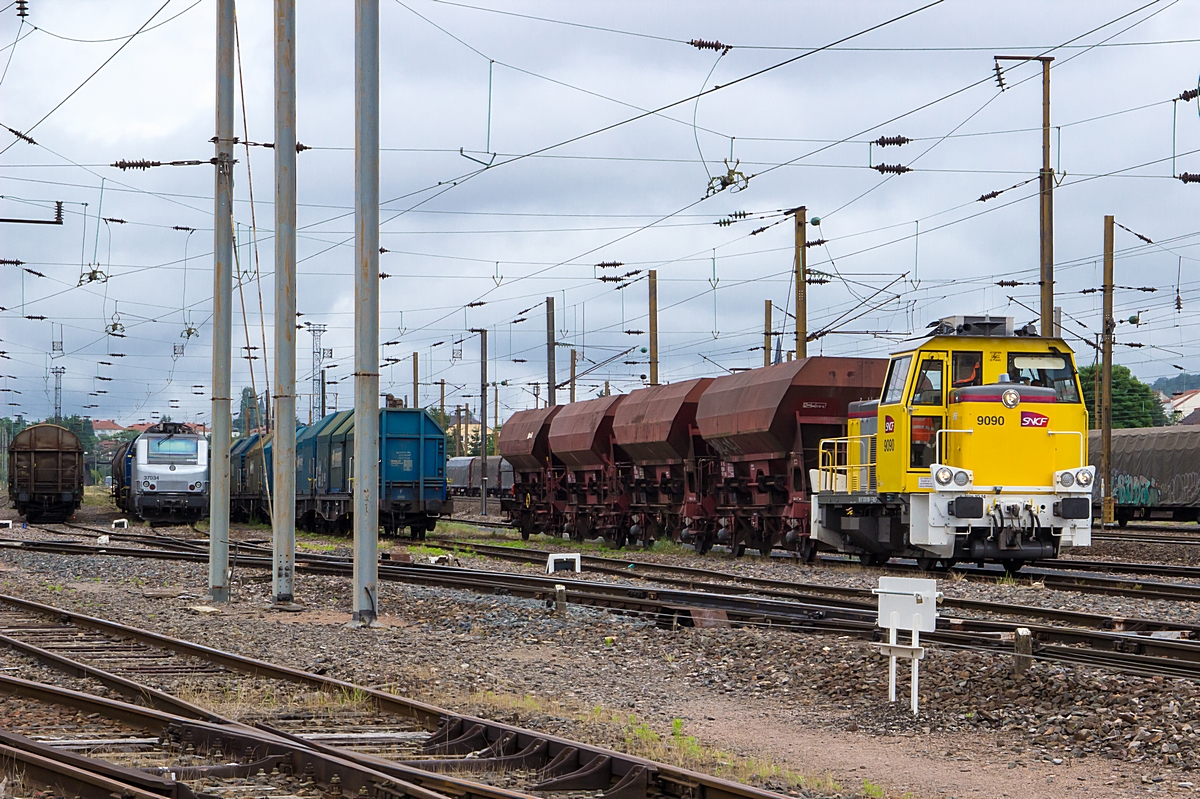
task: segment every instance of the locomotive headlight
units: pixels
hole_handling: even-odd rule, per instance
[[[1006,408],[1013,409],[1019,405],[1021,398],[1020,392],[1013,388],[1009,388],[1004,391],[1001,396],[1001,402]]]
[[[971,478],[969,473],[964,470],[958,470],[954,475],[954,483],[961,487],[967,485]]]
[[[143,486],[148,488],[150,485],[149,481],[143,481]]]
[[[937,469],[934,475],[936,482],[940,485],[947,486],[954,480],[954,472],[949,468],[944,466]]]
[[[1059,484],[1065,488],[1071,487],[1075,482],[1075,477],[1070,471],[1063,471],[1059,477]]]
[[[1076,480],[1081,487],[1087,487],[1091,485],[1093,478],[1091,471],[1084,469],[1078,471],[1075,476]]]

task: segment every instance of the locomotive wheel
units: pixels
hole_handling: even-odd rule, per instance
[[[918,557],[916,560],[917,565],[920,570],[924,572],[929,572],[933,570],[937,560],[936,558],[928,557]]]
[[[878,554],[868,553],[859,554],[860,563],[864,566],[876,568],[881,567],[889,561],[889,555],[882,553]]]
[[[1014,576],[1018,574],[1026,563],[1023,561],[1006,561],[1004,564],[1006,574],[1010,576]]]
[[[935,568],[936,571],[943,572],[948,572],[956,565],[958,561],[952,558],[950,559],[943,559],[939,560]]]

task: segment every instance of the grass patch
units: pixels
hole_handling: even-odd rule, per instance
[[[83,506],[96,507],[107,507],[113,505],[111,493],[107,487],[103,486],[85,486],[82,502]]]
[[[741,782],[785,788],[796,788],[829,794],[843,792],[842,788],[829,774],[815,775],[801,773],[767,758],[742,757],[707,745],[686,732],[684,719],[673,719],[669,730],[658,730],[650,723],[632,714],[616,712],[599,705],[589,708],[572,707],[556,699],[527,694],[480,691],[469,694],[468,700],[483,707],[488,713],[506,716],[513,712],[573,719],[591,729],[585,738],[626,752],[633,755]],[[430,699],[443,705],[447,697],[439,696]]]
[[[301,711],[316,714],[334,714],[347,711],[369,712],[374,706],[370,697],[358,688],[351,690],[323,691],[266,682],[258,685],[237,684],[236,686],[204,684],[184,685],[175,692],[180,699],[206,708],[221,715],[237,719],[270,717],[282,711]]]
[[[312,552],[330,552],[337,549],[337,545],[332,543],[320,543],[297,540],[297,549]]]

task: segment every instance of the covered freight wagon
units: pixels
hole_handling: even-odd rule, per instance
[[[552,406],[515,412],[501,428],[498,446],[501,455],[513,468],[513,485],[511,497],[501,499],[501,507],[515,523],[525,540],[534,532],[547,533],[558,531],[566,497],[559,497],[559,485],[562,474],[561,462],[551,453],[549,442],[550,427],[554,418],[565,406]]]
[[[1132,519],[1200,521],[1200,425],[1175,425],[1166,427],[1121,429],[1112,430],[1112,467],[1116,522],[1123,527]],[[1102,443],[1100,430],[1090,430],[1089,435],[1089,464],[1096,467],[1098,477],[1093,486],[1093,516],[1100,516]]]
[[[8,450],[9,497],[19,513],[29,521],[60,521],[71,517],[82,502],[84,479],[83,449],[77,436],[65,428],[52,424],[39,424],[28,427],[16,434]]]

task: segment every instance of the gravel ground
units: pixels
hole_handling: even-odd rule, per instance
[[[866,643],[842,637],[779,634],[757,629],[659,630],[645,620],[574,606],[560,619],[537,602],[389,583],[380,586],[385,628],[369,632],[344,629],[350,611],[347,580],[299,575],[296,592],[309,610],[294,615],[265,612],[271,588],[260,573],[238,572],[232,601],[217,618],[192,612],[205,593],[206,571],[201,565],[99,557],[64,557],[0,550],[1,590],[247,654],[391,690],[443,705],[669,760],[695,746],[728,774],[810,795],[860,795],[882,784],[890,793],[923,796],[1132,796],[1152,792],[1190,793],[1190,770],[1199,767],[1200,692],[1194,682],[1132,678],[1041,663],[1015,680],[1009,658],[983,653],[929,649],[922,667],[921,717],[886,703],[886,663]],[[1040,596],[1054,605],[1129,616],[1185,613],[1184,604],[1120,599],[1111,609],[1097,607],[1105,598],[1032,588],[946,580],[941,588],[949,594],[1035,604]],[[788,563],[705,558],[702,564],[747,574],[871,586],[878,576],[870,570],[810,568]],[[696,565],[695,556],[669,555],[663,560]],[[176,588],[177,596],[148,595],[151,588]],[[266,538],[264,530],[243,530],[234,537]],[[301,537],[311,547],[328,545]]]

